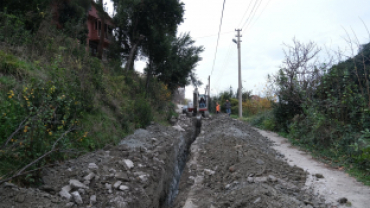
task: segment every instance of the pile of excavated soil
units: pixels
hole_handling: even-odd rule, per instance
[[[185,119],[180,122],[185,130],[179,127],[165,127],[153,124],[146,129],[139,129],[133,134],[123,139],[118,146],[108,146],[101,150],[86,154],[76,159],[70,160],[51,168],[43,169],[43,186],[36,188],[22,188],[6,182],[0,186],[0,208],[23,207],[65,207],[128,208],[150,208],[164,207],[170,204],[172,193],[176,191],[178,181],[172,179],[179,178],[181,162],[185,165],[185,154],[192,140],[191,119]]]
[[[239,207],[258,208],[256,207],[265,208],[269,207],[273,208],[322,207],[330,207],[333,205],[325,202],[324,196],[315,195],[312,189],[304,189],[307,173],[303,170],[295,166],[291,166],[284,160],[284,156],[271,148],[271,142],[246,124],[230,118],[225,115],[217,115],[209,120],[203,120],[201,133],[192,145],[189,159],[180,181],[179,189],[179,193],[173,205],[176,208],[235,208]]]

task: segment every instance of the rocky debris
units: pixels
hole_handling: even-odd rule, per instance
[[[322,174],[318,173],[317,172],[314,176],[319,179],[324,178],[324,176]]]
[[[174,208],[197,207],[231,208],[242,207],[258,208],[263,207],[277,207],[292,208],[301,207],[305,208],[312,207],[318,208],[325,207],[331,207],[333,204],[326,204],[325,199],[318,194],[314,193],[313,189],[306,189],[305,184],[307,173],[302,169],[295,166],[291,166],[284,160],[282,155],[271,148],[272,142],[245,124],[240,121],[231,119],[224,115],[217,115],[212,119],[203,121],[202,126],[202,132],[198,137],[191,147],[191,160],[191,164],[186,166],[179,187],[180,191],[173,205]],[[200,176],[204,177],[202,181],[194,180]],[[211,170],[215,172],[211,175],[207,170]],[[192,202],[191,207],[189,202]]]
[[[124,159],[123,162],[124,165],[127,170],[129,170],[133,168],[134,167],[134,163],[129,159]]]
[[[94,163],[89,163],[88,168],[89,169],[93,170],[97,170],[100,168]]]
[[[348,202],[348,199],[344,197],[340,198],[337,200],[340,204],[344,204]]]
[[[180,126],[179,125],[175,125],[174,127],[173,125],[173,128],[179,131],[184,132],[186,131]]]
[[[80,205],[83,204],[82,198],[78,191],[75,191],[70,194],[73,196],[74,203],[75,202]]]
[[[39,189],[25,188],[20,188],[13,184],[7,183],[0,185],[0,208],[19,207],[78,207],[109,208],[113,207],[118,208],[145,208],[150,207],[154,208],[165,207],[166,202],[168,205],[173,198],[167,197],[167,193],[174,193],[176,184],[172,181],[179,172],[179,160],[185,160],[183,154],[192,139],[192,129],[191,120],[187,118],[178,123],[184,131],[179,131],[172,127],[166,127],[158,125],[152,125],[145,129],[139,129],[133,134],[125,138],[116,146],[109,145],[101,150],[89,153],[63,163],[54,167],[44,169],[42,178],[44,183]]]

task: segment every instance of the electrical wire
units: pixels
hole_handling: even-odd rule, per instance
[[[265,10],[269,4],[271,0],[268,0],[267,4],[265,6],[262,10],[258,17],[257,18],[252,24],[249,28],[250,29],[251,29],[262,15]],[[250,31],[248,29],[248,27],[247,25],[246,31]]]
[[[192,38],[194,39],[199,39],[204,38],[217,36],[219,34],[214,34],[216,35],[212,35],[197,37]],[[222,35],[223,34],[227,34],[235,31],[229,31],[227,32],[219,33]]]
[[[214,69],[214,68],[216,57],[218,48],[218,44],[221,30],[222,24],[223,14],[226,0],[224,0],[223,5],[223,6],[220,22],[218,36],[217,40],[216,49],[214,57],[212,69],[211,74],[211,77]]]
[[[250,1],[249,5],[248,5],[247,9],[244,14],[239,24],[238,25],[240,26],[243,20],[249,9],[251,4],[253,1]],[[257,1],[258,0],[256,0],[256,1]]]
[[[256,6],[258,1],[256,0],[256,1],[250,14],[248,18],[242,27],[243,28],[244,28],[246,24],[252,21],[253,20],[249,21],[250,18],[253,19],[254,15],[262,1],[262,0],[258,2],[260,2],[257,7],[257,9],[255,9]]]

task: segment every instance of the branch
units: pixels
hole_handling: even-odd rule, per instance
[[[74,126],[71,126],[68,130],[61,135],[54,143],[50,151],[49,151],[45,153],[41,156],[27,165],[21,169],[14,175],[5,179],[1,180],[0,183],[1,184],[11,179],[19,176],[22,175],[23,171],[24,171],[31,166],[38,162],[42,159],[49,155],[55,151],[56,151],[55,146],[56,148],[57,143],[68,133],[74,130]]]

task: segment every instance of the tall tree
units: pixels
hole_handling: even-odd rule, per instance
[[[201,61],[200,53],[204,51],[204,48],[201,46],[194,46],[194,40],[191,39],[190,35],[188,33],[180,35],[178,38],[173,39],[170,45],[170,49],[168,53],[163,60],[159,60],[159,62],[154,61],[152,68],[152,74],[157,76],[159,80],[164,82],[168,87],[172,91],[180,87],[188,85],[192,83],[198,85],[200,84],[196,78],[195,69],[199,61]]]
[[[167,36],[175,36],[177,30],[177,26],[183,21],[184,5],[178,0],[113,0],[115,11],[116,13],[114,19],[117,27],[116,36],[118,41],[117,45],[120,46],[117,49],[126,63],[125,68],[133,70],[134,60],[137,55],[141,54],[149,57],[155,54],[150,52],[154,50],[155,40],[162,39]],[[158,38],[160,34],[163,38]]]

